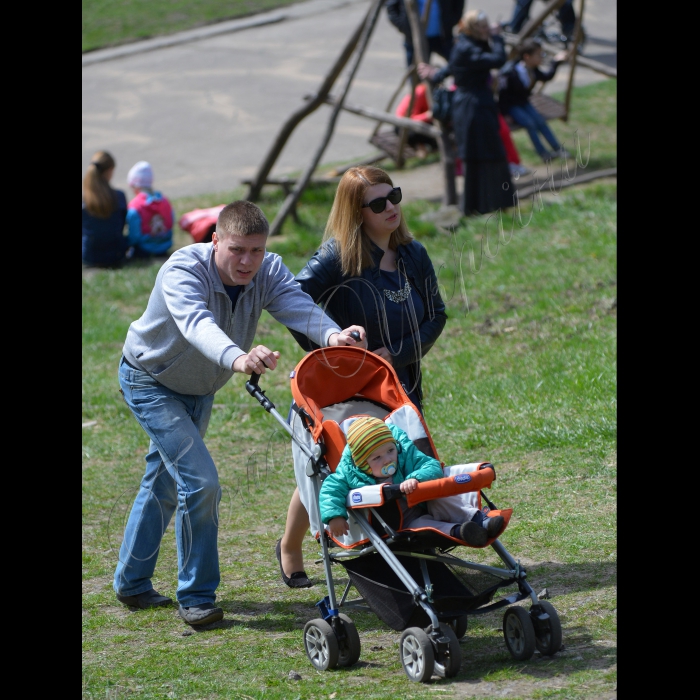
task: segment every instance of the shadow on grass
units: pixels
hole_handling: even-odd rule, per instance
[[[309,620],[322,617],[315,603],[328,594],[324,580],[313,579],[316,584],[313,589],[300,589],[308,592],[314,602],[306,605],[297,599],[286,602],[276,599],[268,603],[250,602],[239,599],[224,599],[216,602],[229,615],[241,615],[244,619],[227,619],[206,628],[243,626],[271,632],[287,632],[296,628],[302,628]],[[545,587],[555,607],[557,597],[600,590],[616,585],[617,563],[584,562],[572,564],[545,562],[527,566],[528,581],[538,595]],[[358,630],[371,631],[378,628],[389,630],[373,612],[355,610],[351,608],[341,608],[342,612],[357,616],[355,623]],[[338,577],[334,581],[336,597],[340,596],[348,579]],[[502,615],[508,606],[496,610],[476,615],[469,615],[470,619],[481,618],[486,615]],[[496,593],[494,600],[514,592],[516,586],[509,586]],[[352,588],[349,598],[353,599],[357,592]],[[529,600],[522,603],[529,607]]]

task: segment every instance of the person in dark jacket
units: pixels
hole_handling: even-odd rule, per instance
[[[423,399],[420,362],[443,331],[447,317],[433,265],[424,246],[410,235],[400,207],[401,193],[384,170],[370,166],[359,166],[348,169],[339,183],[320,248],[296,277],[303,291],[310,295],[337,324],[343,319],[354,318],[365,329],[367,348],[392,364],[410,399],[421,411]],[[302,542],[309,527],[308,513],[296,488],[290,503],[284,537],[277,544],[277,554],[283,580],[290,587],[312,586],[303,570]],[[300,332],[291,333],[307,352],[318,347]]]
[[[125,261],[128,245],[124,233],[127,211],[125,192],[110,187],[110,183],[116,164],[111,154],[106,151],[98,151],[93,156],[84,176],[82,191],[82,261],[85,265],[100,267],[117,267]]]
[[[464,7],[464,0],[432,0],[430,11],[426,28],[426,36],[429,54],[436,53],[448,61],[453,44],[453,29],[459,21],[462,15]],[[414,47],[413,47],[411,27],[403,0],[387,0],[386,5],[387,14],[390,21],[404,36],[404,46],[406,53],[406,65],[410,66],[413,62]],[[418,12],[422,16],[426,0],[416,0],[416,5]]]
[[[498,110],[491,86],[491,70],[500,68],[507,61],[500,25],[489,26],[488,17],[480,10],[469,10],[460,21],[458,36],[447,65],[441,69],[422,62],[417,68],[420,78],[438,84],[452,74],[456,88],[452,108],[453,125],[458,155],[464,163],[465,171],[461,208],[465,215],[483,214],[513,206],[513,191],[507,157],[499,132],[500,128]]]
[[[541,44],[535,40],[529,40],[523,44],[515,61],[507,63],[502,70],[499,79],[499,108],[503,114],[511,117],[516,123],[525,128],[539,156],[546,162],[555,157],[570,157],[568,153],[561,145],[544,118],[530,102],[529,98],[536,83],[550,81],[554,76],[559,65],[568,59],[568,51],[561,51],[554,56],[549,70],[543,72],[539,67],[544,59]],[[541,133],[553,150],[549,152],[538,137]]]

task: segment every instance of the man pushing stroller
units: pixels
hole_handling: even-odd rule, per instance
[[[374,484],[399,484],[402,494],[411,494],[419,483],[445,477],[439,460],[422,453],[402,429],[373,417],[363,416],[353,421],[347,431],[347,442],[335,472],[326,477],[321,486],[319,501],[321,518],[333,537],[339,538],[348,533],[346,499],[351,490]],[[435,518],[424,503],[409,507],[404,497],[396,500],[399,510],[398,530],[409,528],[432,528],[474,547],[484,546],[489,540],[498,536],[504,527],[504,518],[500,515],[489,517],[475,506],[463,506],[464,518],[459,522],[446,522]]]

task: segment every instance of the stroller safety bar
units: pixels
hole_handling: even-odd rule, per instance
[[[462,493],[478,491],[486,487],[490,487],[495,477],[494,469],[490,463],[483,463],[476,472],[464,473],[420,483],[412,493],[406,495],[408,505],[412,506],[419,503]],[[350,508],[364,508],[378,506],[386,502],[398,499],[403,495],[400,488],[400,484],[380,484],[361,487],[350,491],[346,499],[346,505]]]

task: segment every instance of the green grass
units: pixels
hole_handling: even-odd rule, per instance
[[[513,518],[501,541],[527,567],[528,579],[538,593],[546,586],[563,625],[564,649],[555,655],[516,663],[507,652],[500,632],[502,611],[472,618],[462,645],[463,664],[457,677],[418,685],[408,682],[397,655],[399,636],[370,613],[352,613],[363,645],[358,665],[320,674],[307,661],[301,638],[305,622],[319,616],[315,604],[326,592],[316,544],[309,535],[304,545],[308,572],[318,582],[313,589],[290,590],[281,583],[273,546],[284,529],[287,504],[294,487],[289,441],[277,424],[245,391],[243,377],[235,378],[218,393],[206,441],[218,466],[223,490],[220,524],[221,583],[217,599],[227,615],[216,629],[189,634],[173,608],[131,612],[115,602],[111,580],[124,521],[141,477],[147,440],[118,393],[117,364],[128,325],[144,309],[159,265],[140,262],[118,270],[83,271],[83,560],[83,697],[287,699],[433,697],[598,698],[615,696],[617,679],[616,520],[616,297],[616,182],[603,180],[523,203],[525,225],[498,231],[493,217],[471,218],[449,233],[420,218],[438,205],[419,201],[404,206],[410,229],[426,246],[437,268],[449,318],[443,334],[423,362],[426,419],[441,457],[447,464],[485,459],[495,463],[498,477],[488,495],[498,506],[514,508]],[[302,223],[285,225],[284,235],[269,240],[269,249],[281,253],[291,270],[296,273],[318,245],[333,194],[332,186],[316,186],[305,193],[298,209]],[[614,124],[615,93],[604,83],[575,95],[576,104],[588,103],[591,113],[561,127],[591,130],[591,154],[604,168],[616,163],[614,131],[599,125]],[[283,353],[278,371],[266,374],[262,386],[283,415],[291,398],[287,374],[304,355],[286,330],[264,314],[256,340]],[[166,533],[154,579],[155,588],[174,597],[177,573],[172,524]],[[240,191],[178,201],[177,210],[231,201]],[[284,195],[267,187],[259,204],[273,218]],[[469,559],[497,564],[491,551],[469,550]],[[178,231],[177,247],[189,241]],[[301,680],[289,680],[290,670],[301,674]]]
[[[82,0],[82,51],[84,52],[194,28],[203,25],[260,13],[293,4],[300,0],[198,0],[194,2],[185,0],[100,0]]]

